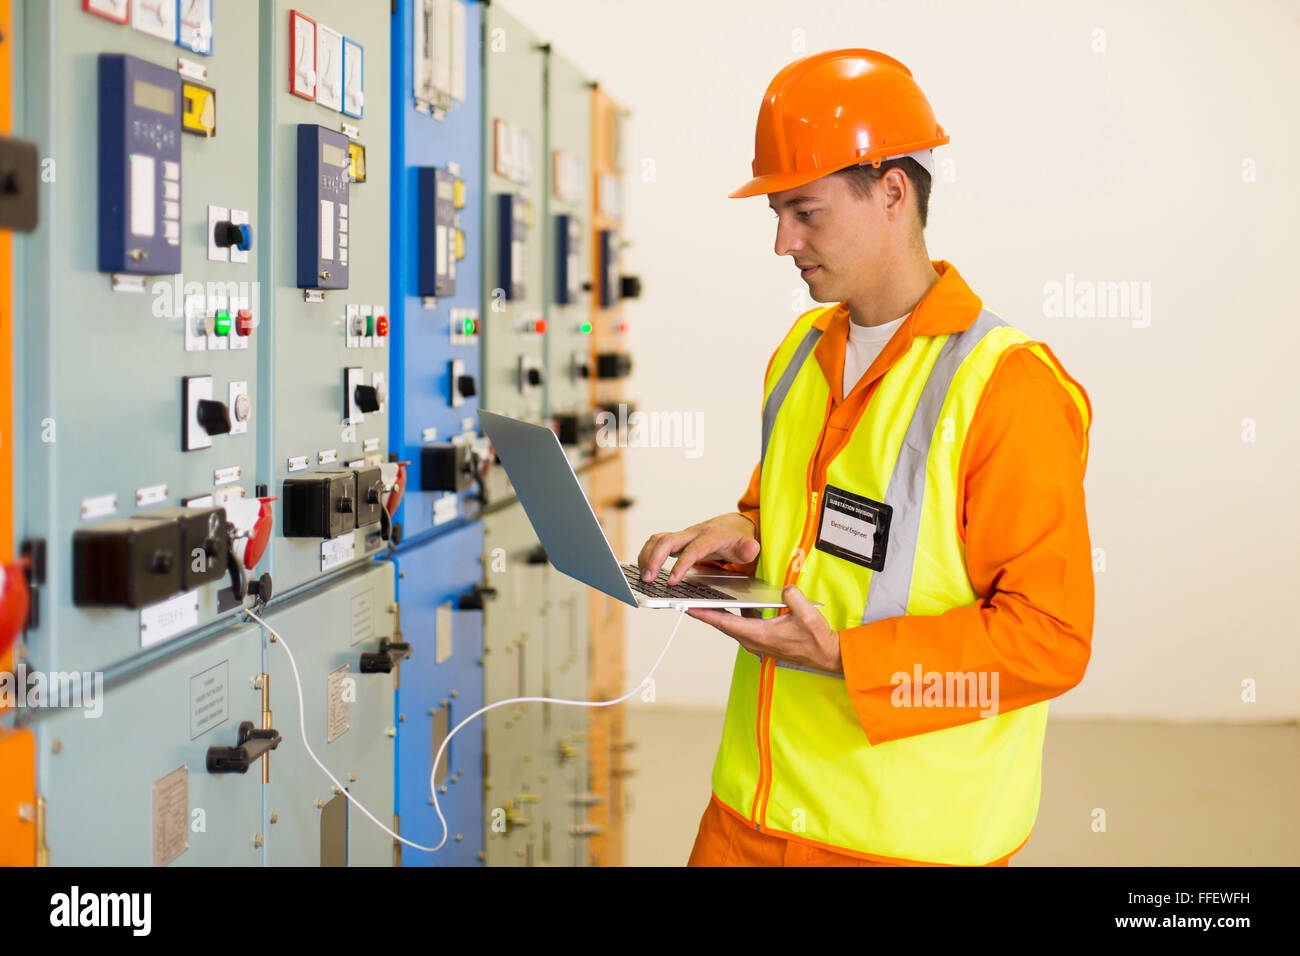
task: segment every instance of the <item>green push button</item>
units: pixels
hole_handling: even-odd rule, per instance
[[[232,321],[230,312],[224,308],[215,312],[215,333],[219,336],[227,336],[231,329]]]
[[[374,336],[374,319],[373,315],[368,315],[364,318],[366,319],[365,334],[367,336]]]

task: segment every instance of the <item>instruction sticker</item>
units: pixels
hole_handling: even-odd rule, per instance
[[[182,765],[155,782],[152,789],[152,828],[153,846],[152,861],[154,866],[164,866],[172,862],[188,849],[189,816],[188,797],[188,765]]]
[[[349,673],[350,665],[344,664],[327,675],[327,742],[333,742],[350,728],[350,700],[353,695]]]

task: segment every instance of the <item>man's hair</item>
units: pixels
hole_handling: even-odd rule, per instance
[[[856,196],[863,199],[870,197],[876,185],[888,170],[895,168],[901,169],[911,182],[915,193],[919,221],[922,229],[926,228],[931,187],[931,176],[916,160],[910,157],[884,160],[878,168],[874,168],[869,164],[858,166],[851,166],[837,171],[833,175],[843,176]]]

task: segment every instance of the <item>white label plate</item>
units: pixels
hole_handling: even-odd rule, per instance
[[[141,609],[140,614],[140,647],[145,648],[155,645],[198,624],[198,589],[180,594],[161,602]]]

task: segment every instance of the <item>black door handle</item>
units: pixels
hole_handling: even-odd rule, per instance
[[[394,667],[401,661],[411,656],[413,647],[408,643],[391,641],[387,638],[381,638],[377,652],[362,652],[360,659],[360,672],[365,673],[391,673]]]
[[[252,721],[244,721],[239,724],[238,735],[238,743],[236,747],[212,746],[208,748],[206,760],[208,773],[246,773],[250,766],[268,752],[277,748],[282,738],[278,731],[271,729],[257,729]]]

